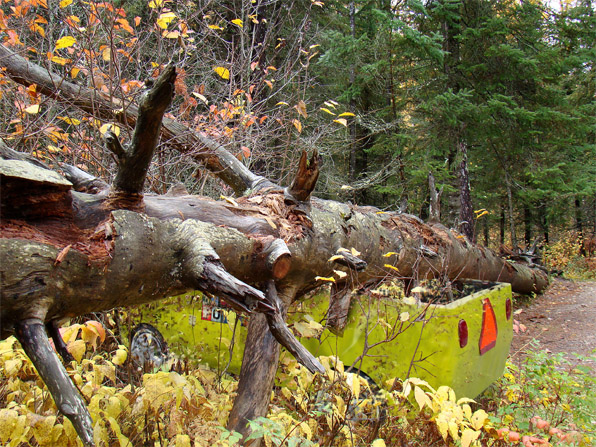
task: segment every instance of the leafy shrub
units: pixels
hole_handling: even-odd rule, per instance
[[[385,389],[379,390],[360,374],[346,371],[342,363],[333,358],[319,358],[327,371],[326,377],[310,373],[287,354],[282,356],[280,372],[268,416],[250,422],[253,438],[262,437],[266,446],[310,447],[401,446],[501,446],[521,444],[525,447],[553,445],[570,446],[592,446],[596,440],[596,379],[578,362],[570,362],[562,356],[536,351],[519,365],[509,363],[502,379],[485,393],[478,403],[470,399],[458,399],[450,388],[443,386],[435,390],[422,380],[388,381]],[[67,366],[67,370],[85,398],[94,423],[94,438],[98,447],[149,445],[163,447],[239,446],[240,434],[224,429],[237,387],[237,380],[220,376],[203,366],[185,373],[162,370],[135,378],[131,371],[126,348],[120,345],[110,353],[95,351],[105,335],[97,324],[86,323],[69,326],[62,333],[76,359]],[[12,337],[0,342],[0,443],[4,447],[44,446],[81,446],[70,421],[58,414],[52,399],[16,340]]]
[[[549,269],[561,271],[570,278],[577,279],[596,279],[596,271],[588,259],[581,255],[582,239],[576,232],[569,232],[561,237],[558,241],[552,243],[545,247],[544,254],[544,260],[545,264]]]
[[[596,376],[585,364],[590,359],[577,355],[575,361],[567,360],[562,353],[553,354],[534,346],[534,350],[518,365],[508,362],[505,374],[492,390],[491,401],[494,414],[491,418],[494,422],[499,423],[521,432],[538,433],[548,436],[554,445],[570,445],[591,446],[596,444]]]

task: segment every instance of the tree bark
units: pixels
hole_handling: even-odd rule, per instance
[[[460,163],[458,175],[459,180],[460,198],[460,218],[461,232],[472,242],[476,243],[475,225],[472,202],[468,169],[467,164],[467,144],[463,141],[459,141],[459,150],[462,159]]]

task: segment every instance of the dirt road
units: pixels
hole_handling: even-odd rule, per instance
[[[573,358],[572,353],[596,357],[596,281],[574,281],[559,279],[555,279],[545,293],[529,303],[528,307],[520,306],[521,311],[513,317],[519,323],[518,328],[519,332],[514,335],[511,351],[511,356],[514,361],[525,353],[533,339],[539,340],[541,349],[546,349],[554,353],[561,352],[565,353],[569,359]],[[585,363],[596,368],[596,358]]]

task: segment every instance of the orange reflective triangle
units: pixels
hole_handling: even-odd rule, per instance
[[[482,325],[479,343],[479,350],[481,355],[487,352],[496,345],[498,331],[495,313],[489,299],[485,298],[483,301],[483,316]]]

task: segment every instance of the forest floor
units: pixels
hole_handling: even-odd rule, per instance
[[[511,348],[511,357],[513,361],[521,360],[532,347],[532,341],[536,339],[539,343],[539,348],[555,353],[564,353],[566,358],[573,362],[575,358],[574,353],[584,356],[593,356],[581,362],[593,369],[596,375],[596,281],[575,281],[557,278],[553,281],[544,294],[538,296],[533,300],[519,303],[514,319],[514,336]]]

